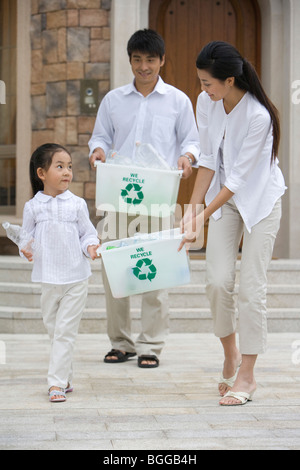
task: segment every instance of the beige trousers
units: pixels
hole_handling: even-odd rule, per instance
[[[60,285],[46,284],[42,283],[41,307],[42,309],[43,321],[51,340],[51,348],[48,375],[48,387],[57,386],[62,388],[66,388],[68,383],[71,384],[73,375],[72,362],[75,342],[80,322],[85,306],[88,290],[88,280],[82,282]]]
[[[265,352],[267,343],[267,309],[266,305],[267,291],[267,271],[272,255],[275,239],[280,226],[281,210],[281,198],[277,201],[270,215],[254,226],[250,234],[245,228],[241,216],[232,199],[222,207],[222,217],[216,221],[211,217],[209,222],[208,239],[206,251],[207,269],[207,283],[206,288],[212,314],[215,335],[222,338],[236,332],[236,306],[234,293],[235,289],[236,261],[241,239],[243,234],[243,241],[237,302],[240,353],[253,355]]]
[[[161,290],[149,292],[142,294],[141,313],[141,331],[135,340],[132,336],[130,305],[130,297],[116,299],[112,295],[110,287],[105,270],[104,264],[102,262],[102,274],[106,300],[107,322],[107,332],[111,342],[112,348],[122,350],[128,352],[136,352],[138,356],[146,354],[159,356],[165,344],[165,339],[169,332],[169,316],[168,295],[167,291]],[[114,231],[106,230],[106,238],[104,240],[100,226],[98,230],[102,242],[105,242],[116,239],[131,236],[136,232],[143,232],[158,231],[166,226],[161,227],[161,222],[153,223],[151,228],[151,222],[148,217],[125,217],[117,213],[107,215],[112,219],[105,222],[106,227],[115,227]]]

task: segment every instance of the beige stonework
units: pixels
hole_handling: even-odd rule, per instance
[[[110,89],[110,2],[97,0],[31,0],[31,67],[32,149],[46,142],[55,142],[67,147],[73,158],[74,180],[72,184],[72,190],[78,195],[87,199],[88,206],[94,211],[95,183],[95,174],[90,168],[88,158],[88,143],[94,126],[97,108],[93,115],[85,115],[80,108],[80,89],[81,81],[85,79],[98,80],[99,102]]]
[[[78,10],[74,10],[76,9],[72,10],[68,10],[67,13],[67,26],[70,27],[74,26],[72,27],[78,26],[79,22],[79,19]]]
[[[92,63],[97,62],[95,63],[108,62],[110,59],[110,42],[106,40],[91,40],[90,52],[91,50],[90,60]]]
[[[80,26],[93,27],[106,26],[108,21],[108,16],[106,11],[101,10],[97,9],[93,10],[88,10],[90,9],[84,10],[85,9],[81,10],[79,15],[80,21],[79,19]]]
[[[67,25],[67,15],[66,10],[61,10],[53,12],[47,13],[47,29],[56,29],[56,30]]]
[[[67,65],[67,80],[71,80],[82,79],[84,78],[84,67],[83,63],[79,62],[68,62]]]
[[[86,199],[90,199],[90,200],[95,198],[95,194],[96,184],[94,183],[86,183],[85,185],[84,192],[84,196]]]

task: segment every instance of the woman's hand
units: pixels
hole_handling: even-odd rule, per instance
[[[197,240],[201,233],[204,227],[205,220],[204,219],[204,210],[196,215],[191,211],[186,214],[180,223],[181,231],[184,235],[184,236],[179,246],[178,251],[182,251],[181,250],[185,244],[186,251],[189,251],[191,244]]]

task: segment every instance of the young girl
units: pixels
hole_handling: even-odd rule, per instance
[[[85,305],[88,289],[88,278],[91,274],[90,262],[88,258],[95,259],[99,242],[96,230],[90,221],[85,201],[71,193],[68,189],[72,179],[72,163],[71,156],[65,148],[56,144],[45,144],[36,149],[30,160],[30,179],[34,197],[25,204],[23,216],[23,229],[33,237],[38,248],[33,254],[29,251],[21,250],[22,254],[30,261],[34,258],[32,277],[32,282],[40,282],[42,287],[41,306],[44,323],[51,339],[51,350],[48,374],[49,400],[53,402],[66,401],[66,392],[72,391],[72,358],[75,340],[78,330],[80,321]]]
[[[219,385],[220,405],[242,405],[250,400],[256,388],[254,367],[258,354],[265,352],[266,346],[267,323],[266,306],[267,272],[281,217],[281,197],[286,189],[277,158],[280,136],[280,125],[277,110],[266,95],[254,68],[234,47],[227,43],[215,41],[206,45],[200,53],[196,62],[198,76],[203,90],[197,100],[197,115],[201,152],[198,172],[190,207],[201,204],[205,198],[206,208],[198,217],[194,211],[183,219],[184,230],[188,233],[184,242],[192,239],[196,220],[200,225],[210,218],[206,251],[207,273],[207,292],[212,312],[215,335],[220,338],[224,350],[225,360]],[[234,293],[236,260],[242,236],[243,240],[238,299],[239,327],[239,350],[236,344],[236,322]]]

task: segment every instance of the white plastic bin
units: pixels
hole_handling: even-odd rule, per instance
[[[111,164],[96,161],[96,207],[98,211],[121,212],[131,215],[139,214],[160,217],[168,216],[175,212],[177,198],[182,170],[171,170],[151,169]]]
[[[99,248],[113,295],[116,298],[120,298],[149,291],[168,288],[186,284],[190,282],[190,272],[188,256],[184,247],[179,253],[178,249],[182,236],[179,229],[174,229],[134,237],[105,243]]]

